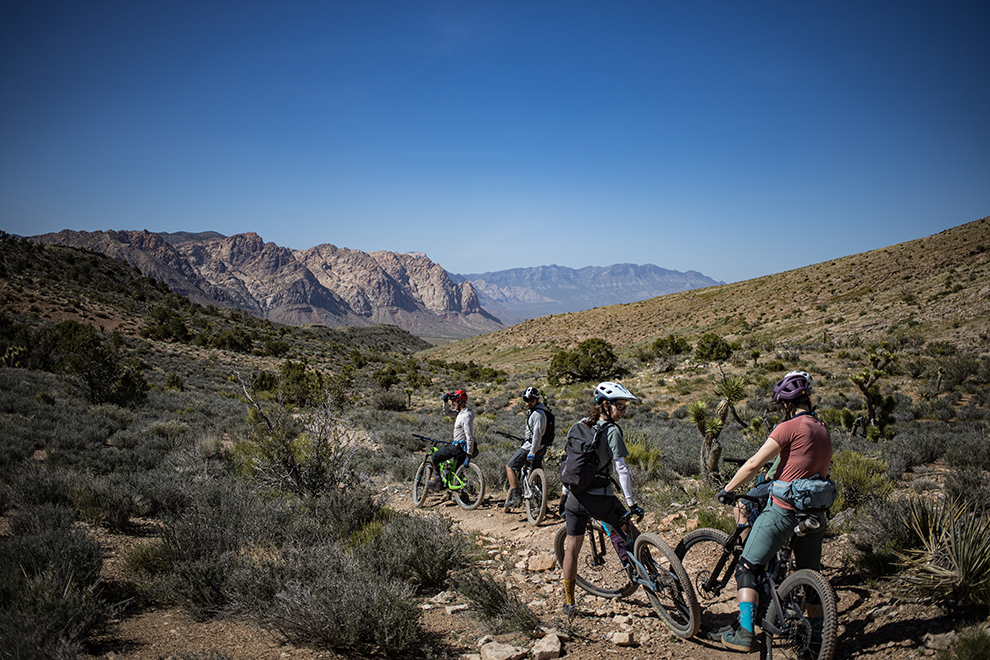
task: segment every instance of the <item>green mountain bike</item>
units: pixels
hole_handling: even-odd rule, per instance
[[[455,469],[455,460],[451,459],[441,462],[439,475],[441,486],[440,491],[451,494],[455,502],[465,510],[475,510],[485,497],[485,482],[482,470],[467,458],[461,466]],[[422,507],[430,494],[430,483],[435,474],[435,468],[429,457],[438,450],[438,445],[449,445],[454,443],[449,441],[437,440],[424,436],[414,434],[414,437],[431,445],[416,473],[412,489],[413,502],[416,507]]]

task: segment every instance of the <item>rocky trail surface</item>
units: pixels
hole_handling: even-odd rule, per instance
[[[724,660],[758,656],[735,653],[704,639],[683,640],[673,636],[651,608],[642,590],[627,599],[613,601],[592,597],[578,589],[577,598],[581,614],[570,619],[561,614],[562,596],[559,572],[552,553],[553,540],[563,522],[551,513],[540,527],[529,526],[524,512],[504,514],[500,492],[473,511],[465,511],[452,502],[433,495],[418,514],[449,516],[489,556],[485,563],[541,620],[544,634],[530,637],[517,633],[494,635],[472,614],[469,602],[453,590],[422,595],[424,646],[409,657],[434,659],[499,660],[528,657],[543,660],[558,656],[574,660],[608,659],[625,660]],[[846,556],[852,551],[848,537],[841,536],[826,541],[823,571],[837,592],[840,629],[836,659],[894,660],[933,657],[954,640],[957,623],[943,613],[866,584],[853,570]],[[252,660],[293,658],[338,660],[345,655],[284,644],[277,636],[241,621],[195,621],[181,610],[172,608],[130,612],[113,622],[88,657],[118,660],[146,660],[227,657]],[[649,512],[639,528],[659,535],[673,547],[696,522],[690,512]],[[105,570],[112,574],[119,566],[121,553],[134,538],[101,533],[101,541],[109,548]],[[392,484],[381,491],[395,509],[412,510],[409,488]]]

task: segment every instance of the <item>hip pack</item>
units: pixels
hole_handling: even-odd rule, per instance
[[[797,479],[791,482],[780,480],[774,481],[770,489],[771,495],[792,505],[800,511],[828,509],[834,503],[838,490],[835,482],[830,479],[821,479],[816,474],[813,478]]]

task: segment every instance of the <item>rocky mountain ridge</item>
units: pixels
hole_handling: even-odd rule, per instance
[[[89,232],[65,230],[30,238],[35,242],[90,249],[132,265],[145,275],[164,281],[174,292],[200,304],[240,308],[259,317],[294,325],[313,323],[331,326],[397,325],[419,336],[451,340],[500,329],[505,326],[494,316],[483,309],[471,283],[454,283],[443,268],[421,253],[364,252],[325,244],[304,250],[293,250],[265,241],[254,232],[225,237],[214,232],[195,234],[163,234],[144,231],[105,231]]]
[[[455,282],[471,282],[477,292],[482,305],[508,324],[547,315],[585,310],[609,305],[635,302],[668,294],[724,284],[696,271],[683,272],[665,269],[652,264],[641,265],[625,263],[601,267],[590,266],[578,269],[555,265],[513,269],[477,274],[450,274]]]

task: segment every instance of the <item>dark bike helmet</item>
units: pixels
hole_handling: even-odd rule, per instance
[[[772,397],[772,402],[791,401],[810,396],[812,392],[812,378],[808,373],[800,371],[792,371],[784,376],[774,387]]]
[[[528,400],[539,399],[540,395],[539,390],[535,387],[530,386],[526,388],[522,395],[523,400]]]
[[[449,394],[449,399],[457,403],[467,402],[468,397],[467,391],[462,390],[457,390]]]

